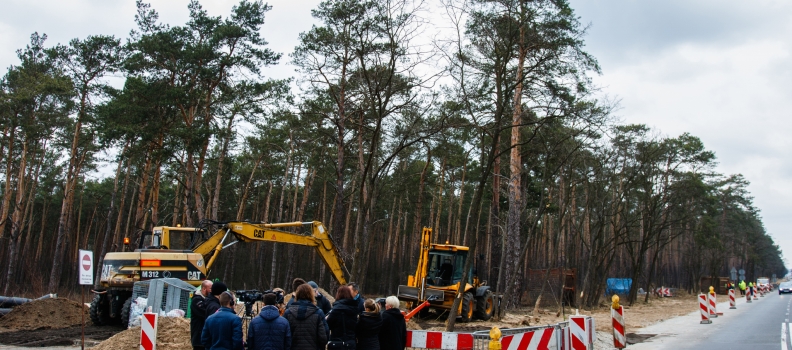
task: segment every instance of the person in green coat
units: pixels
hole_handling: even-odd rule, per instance
[[[741,280],[740,284],[739,282],[739,287],[741,294],[741,296],[745,296],[746,284],[744,280]]]

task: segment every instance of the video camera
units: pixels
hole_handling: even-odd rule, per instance
[[[237,290],[235,293],[240,302],[244,303],[245,309],[245,316],[254,316],[252,311],[252,307],[255,302],[259,301],[263,301],[263,297],[267,294],[272,293],[276,295],[276,304],[282,304],[284,300],[284,296],[283,291],[279,290],[275,291],[273,290],[268,290],[261,292],[257,290]]]

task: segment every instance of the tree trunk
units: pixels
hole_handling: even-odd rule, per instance
[[[15,198],[14,211],[12,215],[12,225],[9,248],[8,265],[4,290],[4,295],[9,295],[10,284],[14,284],[14,276],[19,244],[19,238],[21,231],[24,199],[25,199],[25,184],[26,174],[25,176],[28,145],[28,140],[25,140],[19,162],[19,168],[17,178],[17,189]],[[34,194],[30,193],[31,197]]]
[[[243,190],[238,207],[236,218],[237,221],[242,220],[246,202],[248,197],[250,186],[253,181],[255,173],[261,161],[263,156],[259,156],[255,163],[250,176]],[[215,215],[216,218],[216,212]]]
[[[290,143],[290,149],[287,158],[287,163],[284,172],[283,180],[279,202],[278,207],[277,221],[278,223],[282,222],[283,205],[286,194],[286,187],[289,180],[289,173],[292,166],[292,158],[294,147],[291,131],[289,135]],[[275,288],[277,285],[277,278],[278,258],[277,251],[278,245],[277,243],[273,243],[273,249],[271,265],[271,279],[270,277],[271,288]]]
[[[219,199],[221,191],[221,187],[223,172],[224,162],[227,152],[229,143],[233,136],[232,127],[235,115],[236,114],[232,114],[229,119],[226,128],[226,134],[223,138],[221,149],[218,160],[217,171],[215,182],[214,194],[212,199],[211,212],[211,219],[216,220],[218,219],[218,215]]]
[[[119,182],[123,162],[121,158],[126,152],[130,143],[127,142],[120,155],[114,180],[114,185],[110,200],[110,205],[108,209],[105,232],[102,246],[98,257],[95,280],[94,284],[94,288],[100,288],[100,281],[103,265],[104,257],[110,247],[110,243],[113,239],[112,228],[112,222],[111,218],[113,214],[113,210],[115,209],[115,203]]]
[[[14,158],[13,155],[14,145],[16,133],[14,127],[12,127],[8,142],[8,154],[5,172],[5,186],[2,204],[2,212],[0,215],[0,242],[2,242],[5,234],[5,229],[9,214],[12,196],[12,192],[11,185],[12,181],[13,163]],[[0,252],[4,251],[2,244],[0,244]]]
[[[518,273],[520,260],[520,226],[522,207],[521,184],[522,164],[520,150],[520,128],[522,117],[522,104],[523,70],[526,54],[524,46],[524,29],[521,25],[518,63],[516,74],[516,84],[513,102],[513,111],[511,127],[510,158],[509,201],[509,206],[506,229],[506,253],[503,258],[505,260],[504,269],[505,276],[510,276]],[[511,295],[509,292],[517,289],[517,285],[506,285],[505,292]],[[515,298],[505,301],[507,307],[515,306]]]
[[[112,241],[115,246],[114,251],[123,250],[123,248],[119,250],[123,244],[121,241],[121,224],[123,221],[123,213],[128,192],[128,188],[129,182],[131,175],[131,156],[127,160],[127,162],[124,183],[121,193],[121,197],[118,212],[115,228],[113,232],[113,237]],[[125,234],[124,237],[128,237]]]
[[[416,201],[413,225],[414,223],[413,232],[416,238],[420,238],[422,230],[422,224],[421,217],[423,214],[423,194],[425,186],[427,171],[431,162],[431,148],[427,147],[427,158],[419,179],[419,184]],[[416,257],[415,254],[420,243],[420,239],[416,240],[409,240],[413,242],[412,246],[417,249],[410,249],[410,261],[416,261]]]

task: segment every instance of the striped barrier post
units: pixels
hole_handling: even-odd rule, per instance
[[[699,294],[699,303],[701,318],[700,324],[711,324],[712,322],[710,319],[710,315],[709,311],[708,300],[706,294]]]
[[[746,302],[748,303],[752,303],[752,300],[751,291],[748,287],[748,289],[746,289]]]
[[[407,330],[407,338],[406,347],[422,348],[427,349],[447,349],[472,350],[474,346],[473,334],[469,333],[438,332],[428,331],[423,331]]]
[[[752,289],[752,294],[753,300],[758,300],[757,293],[757,288],[755,285]]]
[[[729,289],[729,293],[730,309],[736,309],[736,306],[735,293],[734,289]]]
[[[538,330],[519,334],[504,336],[501,341],[502,347],[503,350],[540,350],[557,349],[558,347],[556,336],[556,330],[553,328],[546,328]]]
[[[141,325],[140,350],[156,350],[157,323],[158,325],[158,314],[154,313],[144,313],[141,321]]]
[[[761,287],[760,290],[760,297],[764,297],[765,296],[765,292],[764,287]]]
[[[591,349],[589,341],[591,337],[588,333],[588,321],[586,316],[569,316],[569,330],[570,336],[569,349],[574,350],[589,350]]]
[[[616,294],[612,298],[612,306],[611,311],[612,321],[613,335],[614,347],[618,349],[622,349],[626,347],[625,325],[624,320],[624,311],[623,306],[619,305],[619,298]]]
[[[714,287],[711,286],[710,289],[709,293],[707,294],[708,298],[708,302],[709,314],[711,318],[717,318],[718,314],[716,308],[716,296],[714,291]]]

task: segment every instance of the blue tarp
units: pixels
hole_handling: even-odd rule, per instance
[[[606,295],[619,294],[625,294],[629,293],[631,286],[632,282],[632,278],[608,278],[606,281]]]

